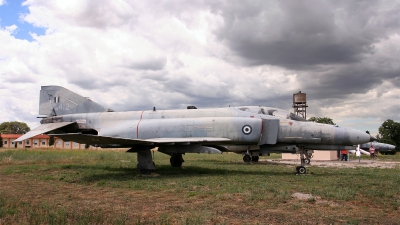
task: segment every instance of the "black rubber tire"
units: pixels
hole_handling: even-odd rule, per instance
[[[171,166],[174,167],[180,167],[182,166],[182,162],[181,157],[177,155],[173,155],[172,157],[171,155],[170,162]]]
[[[306,174],[307,172],[306,168],[303,166],[299,166],[298,169],[298,173],[301,174]]]
[[[259,156],[252,156],[251,159],[252,162],[258,162],[259,160]]]
[[[251,156],[246,154],[243,156],[243,161],[247,163],[249,163],[251,160]]]

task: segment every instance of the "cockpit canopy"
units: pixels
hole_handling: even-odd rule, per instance
[[[237,108],[242,111],[247,111],[249,112],[261,114],[274,116],[276,117],[294,120],[301,121],[307,121],[307,120],[293,113],[286,110],[281,109],[277,108],[261,106],[241,106]]]

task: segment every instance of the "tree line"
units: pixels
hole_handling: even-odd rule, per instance
[[[23,122],[13,121],[11,122],[4,122],[0,124],[0,134],[24,134],[30,131],[30,127],[25,123]],[[0,147],[3,147],[3,141],[0,135]]]
[[[0,134],[24,134],[30,131],[30,127],[25,123],[23,122],[13,121],[11,122],[4,122],[0,124]],[[52,146],[54,143],[54,137],[50,135],[49,146]],[[0,147],[3,147],[3,141],[1,135],[0,138]]]

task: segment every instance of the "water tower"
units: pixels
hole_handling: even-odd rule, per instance
[[[304,118],[305,120],[306,118],[306,108],[308,107],[307,104],[306,97],[306,93],[301,93],[301,91],[300,91],[297,93],[293,94],[293,103],[294,113],[299,116]]]

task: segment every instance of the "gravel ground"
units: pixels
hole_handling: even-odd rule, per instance
[[[378,160],[380,159],[371,160],[367,160],[363,159],[359,162],[358,160],[342,161],[329,161],[315,160],[311,160],[310,164],[305,166],[330,167],[341,167],[352,168],[361,167],[382,168],[400,168],[400,162],[386,162]],[[259,160],[269,163],[283,164],[290,165],[300,165],[300,161],[298,160],[282,160],[272,159],[269,159],[265,160]]]

